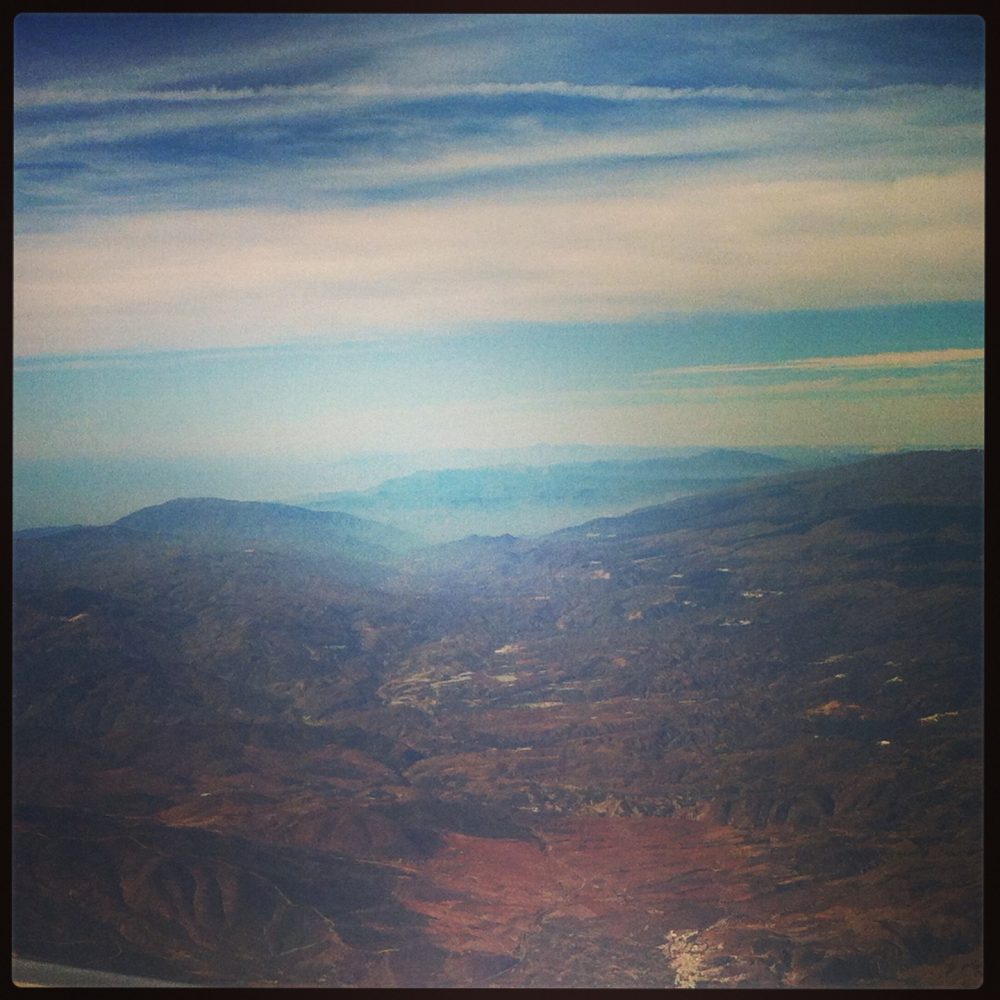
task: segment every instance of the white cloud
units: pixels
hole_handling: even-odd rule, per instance
[[[700,100],[711,99],[736,102],[785,101],[801,97],[832,98],[857,97],[857,91],[804,91],[742,86],[676,87],[605,84],[577,84],[557,80],[513,83],[500,81],[424,84],[405,84],[385,82],[322,83],[227,88],[216,86],[179,89],[62,88],[21,88],[15,96],[15,108],[29,108],[140,102],[200,103],[311,99],[389,102],[403,102],[471,97],[554,96],[595,99],[615,102]]]
[[[451,200],[305,213],[240,210],[152,214],[94,221],[65,233],[18,234],[14,248],[15,353],[28,355],[110,349],[244,346],[309,338],[354,339],[385,331],[456,329],[477,322],[532,321],[548,322],[621,321],[671,311],[760,311],[979,299],[983,290],[983,177],[973,171],[944,176],[928,175],[891,182],[688,180],[609,196]]]
[[[420,39],[448,26],[441,18],[394,18],[376,15],[360,23],[356,19],[333,15],[290,16],[278,23],[271,17],[264,35],[232,37],[218,20],[199,31],[199,14],[186,19],[187,36],[161,40],[142,51],[133,44],[101,46],[100,57],[82,61],[41,59],[27,66],[58,82],[51,89],[64,91],[180,89],[194,81],[246,75],[250,68],[258,75],[276,71],[295,74],[318,61],[326,65],[363,65],[369,69],[397,46],[419,45]],[[184,26],[183,15],[176,15],[175,25]],[[233,26],[239,28],[237,18],[231,18]],[[85,47],[81,55],[94,54]]]
[[[645,377],[657,379],[669,376],[794,371],[817,371],[863,369],[906,369],[931,367],[984,360],[985,350],[977,348],[951,348],[947,349],[903,352],[886,352],[877,354],[817,357],[761,363],[706,365],[687,366],[667,369],[661,369],[647,373]]]
[[[18,157],[94,141],[125,142],[138,137],[207,128],[247,130],[276,120],[284,124],[303,116],[334,115],[369,104],[476,97],[529,96],[585,97],[621,103],[712,101],[716,104],[699,108],[706,124],[693,128],[676,122],[663,129],[615,129],[592,137],[596,143],[655,143],[658,155],[683,153],[702,134],[729,130],[730,137],[720,148],[737,150],[758,148],[778,142],[787,150],[793,142],[813,144],[836,137],[838,147],[860,141],[898,144],[912,138],[925,147],[932,146],[938,136],[953,133],[957,126],[967,141],[981,135],[982,92],[974,88],[917,86],[831,91],[780,90],[744,87],[673,88],[601,84],[581,85],[558,81],[522,83],[482,82],[415,85],[364,80],[352,83],[327,83],[229,88],[213,86],[172,90],[96,89],[20,89],[14,97],[18,108],[57,108],[68,105],[110,105],[98,115],[81,120],[26,119],[18,124],[14,145]],[[569,145],[586,142],[592,135],[586,130],[569,136]],[[544,137],[551,147],[564,141],[560,133]],[[746,103],[774,105],[748,111],[739,106]],[[518,140],[517,134],[507,134],[507,145]]]

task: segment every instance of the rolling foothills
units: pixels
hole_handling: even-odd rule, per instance
[[[210,499],[173,500],[106,525],[21,533],[14,541],[14,951],[23,960],[190,984],[391,987],[974,987],[982,980],[982,452],[903,452],[807,471],[745,459],[739,472],[714,475],[709,458],[676,472],[668,503],[657,502],[649,468],[501,475],[398,481],[336,510]],[[419,519],[379,517],[415,488],[411,510],[468,508],[468,494],[492,497],[493,510],[600,502],[649,506],[531,537],[491,532],[431,545],[418,539]]]

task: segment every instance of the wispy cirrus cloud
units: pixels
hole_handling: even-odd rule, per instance
[[[313,452],[406,443],[568,440],[752,444],[775,439],[922,442],[979,440],[981,357],[963,353],[981,342],[981,317],[968,309],[984,297],[984,101],[981,24],[974,18],[411,16],[27,16],[15,24],[15,135],[14,338],[20,454],[189,453],[193,448],[250,454],[304,440]],[[347,343],[379,344],[385,354],[348,377]],[[579,360],[566,362],[586,326],[594,338]],[[304,363],[304,352],[330,349],[327,364]],[[441,353],[406,346],[426,333]]]
[[[534,105],[540,95],[516,97],[516,105],[496,114],[492,99],[456,114],[449,97],[415,113],[382,100],[378,113],[364,113],[361,99],[334,98],[308,87],[283,90],[286,96],[101,107],[99,115],[70,115],[55,122],[46,114],[19,124],[15,136],[15,224],[18,230],[65,230],[67,250],[77,229],[88,228],[98,216],[202,210],[319,212],[339,206],[387,201],[399,204],[449,196],[458,204],[491,190],[499,200],[577,201],[583,211],[587,200],[611,189],[653,197],[689,176],[720,189],[775,190],[776,181],[841,181],[826,187],[850,191],[849,182],[962,173],[980,169],[982,154],[981,94],[965,88],[896,88],[871,101],[862,93],[805,107],[785,102],[755,103],[748,112],[740,101],[607,102],[611,108],[638,108],[639,112],[557,116]],[[741,205],[731,215],[728,231],[737,230],[746,211]],[[669,106],[681,109],[667,120],[648,109]],[[818,202],[814,213],[829,220],[828,208]],[[939,297],[933,281],[925,298]],[[790,214],[787,206],[778,206],[778,219]],[[387,89],[381,84],[370,84],[373,94]],[[659,214],[676,210],[664,202]],[[697,240],[687,256],[702,250]]]
[[[30,108],[132,103],[200,103],[316,99],[396,103],[470,97],[492,98],[516,96],[548,96],[572,99],[584,98],[612,102],[716,100],[726,102],[782,102],[799,97],[836,98],[858,97],[855,91],[790,91],[773,88],[739,86],[695,88],[614,84],[582,84],[558,81],[528,82],[472,82],[452,84],[338,83],[331,82],[234,88],[217,87],[151,90],[131,89],[23,89],[16,94],[15,108]]]
[[[747,173],[766,167],[814,177],[808,158],[823,160],[826,175],[900,175],[966,168],[982,159],[983,88],[960,73],[942,79],[932,64],[902,79],[889,62],[845,77],[842,69],[858,56],[848,41],[858,30],[854,21],[809,22],[809,29],[791,19],[446,17],[408,18],[178,18],[152,22],[148,32],[126,31],[132,20],[77,17],[70,24],[81,43],[47,60],[18,56],[14,137],[18,225],[50,224],[77,214],[228,205],[327,204],[339,197],[421,197],[426,185],[504,184],[513,192],[573,166],[566,187],[586,183],[585,170],[605,171],[616,162],[624,172],[659,161],[665,175],[687,157],[714,157],[743,165]],[[903,18],[892,27],[867,20],[871,34],[892,31],[897,58],[907,32],[916,53],[929,45],[917,22]],[[792,69],[797,46],[810,32],[823,40],[819,67]],[[89,24],[128,41],[119,51],[101,35],[100,59],[87,46]],[[46,162],[78,162],[74,176],[44,171]]]
[[[658,370],[643,374],[643,378],[656,380],[672,376],[785,372],[869,371],[873,370],[929,368],[984,361],[985,351],[979,348],[949,348],[949,349],[894,352],[860,355],[815,357],[745,364],[692,365]]]
[[[554,97],[570,100],[586,99],[612,103],[698,102],[728,104],[851,105],[904,105],[919,102],[925,112],[936,105],[981,107],[982,89],[952,85],[896,85],[867,88],[829,88],[821,89],[740,86],[680,87],[607,83],[576,83],[560,80],[513,82],[483,80],[452,83],[337,82],[229,87],[216,86],[172,89],[82,88],[21,88],[15,94],[14,109],[59,109],[77,105],[166,104],[279,104],[285,113],[298,101],[308,108],[312,102],[395,104],[463,98]]]
[[[97,106],[96,114],[23,117],[17,129],[15,149],[19,157],[52,147],[118,143],[151,134],[165,135],[210,129],[246,132],[277,118],[287,126],[298,118],[350,116],[371,103],[392,106],[420,101],[442,104],[464,98],[589,98],[610,104],[689,103],[699,105],[698,128],[732,130],[727,149],[740,150],[776,144],[778,129],[783,137],[782,150],[803,139],[829,143],[832,134],[841,148],[878,138],[882,145],[903,143],[918,127],[924,148],[942,134],[953,147],[955,126],[965,126],[967,141],[981,135],[982,92],[975,88],[917,86],[818,91],[731,87],[680,88],[606,84],[586,85],[554,82],[406,85],[374,83],[266,86],[231,89],[215,87],[173,91],[83,90],[73,91],[25,90],[16,92],[15,105],[26,110],[76,104]],[[575,135],[628,143],[632,134],[676,134],[675,145],[682,145],[693,124],[689,117],[664,123],[661,118],[647,116],[632,125],[613,118],[577,119],[570,108],[567,117],[549,136],[553,144]],[[535,113],[530,104],[507,108],[484,104],[479,112],[465,109],[464,121],[492,120],[494,131],[516,156],[526,120],[539,132],[546,116]],[[454,141],[433,112],[424,119],[407,117],[407,140],[424,129],[441,144]],[[294,152],[294,134],[286,130],[287,156]],[[736,114],[744,103],[752,105],[752,114]],[[395,127],[392,117],[378,128]]]

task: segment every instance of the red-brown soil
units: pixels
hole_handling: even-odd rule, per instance
[[[300,537],[309,525],[294,516],[294,545],[254,507],[247,537],[187,531],[184,502],[143,514],[163,528],[84,529],[18,544],[16,557],[14,948],[20,957],[72,966],[204,984],[403,987],[977,987],[982,975],[982,687],[979,456],[905,455],[679,502],[535,540],[475,539],[376,565]]]
[[[433,918],[426,931],[435,944],[454,954],[498,956],[507,960],[505,966],[484,979],[504,978],[503,985],[671,985],[673,976],[665,959],[650,961],[672,927],[700,926],[715,919],[748,893],[740,873],[747,868],[747,854],[734,830],[690,820],[656,817],[623,819],[583,816],[556,820],[536,828],[538,842],[489,839],[451,833],[439,852],[396,892],[408,907]],[[592,968],[584,972],[571,963],[559,972],[548,949],[580,950],[584,941],[617,942],[620,969],[608,968],[595,983]],[[646,960],[629,967],[627,953],[638,948],[647,950]],[[558,950],[559,961],[564,964],[568,953]]]

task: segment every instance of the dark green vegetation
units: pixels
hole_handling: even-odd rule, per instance
[[[479,537],[407,552],[399,534],[353,517],[272,505],[176,500],[114,524],[15,540],[15,950],[22,958],[175,981],[388,986],[975,986],[981,978],[982,640],[982,453],[898,454],[819,472],[793,473],[585,524],[541,538]]]

